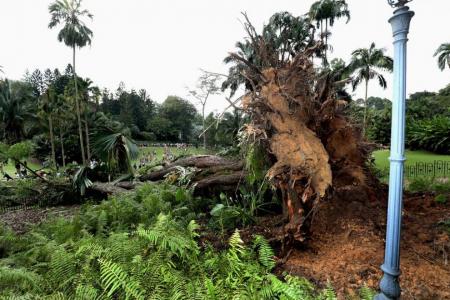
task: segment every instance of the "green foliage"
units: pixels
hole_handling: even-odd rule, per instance
[[[361,300],[373,300],[376,294],[376,292],[368,287],[367,286],[363,286],[359,291],[359,295]]]
[[[435,118],[411,122],[409,128],[407,142],[408,147],[412,149],[422,149],[444,154],[450,154],[450,117],[440,116],[433,117]]]
[[[266,175],[267,169],[267,160],[265,152],[262,146],[255,143],[253,143],[249,145],[248,144],[245,161],[248,172],[247,181],[252,185],[256,183],[259,183],[263,181]]]
[[[446,204],[447,202],[447,198],[448,198],[447,196],[443,194],[438,194],[440,195],[435,196],[435,201],[440,204]]]
[[[219,203],[214,206],[210,212],[211,217],[210,223],[212,227],[217,228],[221,230],[222,235],[224,234],[226,229],[230,229],[235,228],[239,226],[244,226],[250,224],[254,222],[254,218],[249,214],[247,210],[237,205],[226,205]]]
[[[88,169],[89,171],[88,167],[81,166],[76,172],[73,177],[73,186],[75,190],[79,192],[81,196],[84,196],[86,191],[92,184],[91,180],[87,177]]]
[[[95,143],[96,154],[106,163],[109,170],[110,174],[124,173],[129,172],[127,173],[134,174],[134,170],[132,166],[132,161],[137,159],[139,151],[137,146],[135,142],[127,137],[121,133],[115,133],[99,137]]]
[[[416,192],[424,192],[428,191],[440,193],[450,193],[450,182],[448,182],[448,180],[440,178],[426,177],[418,177],[410,180],[408,185],[407,188],[409,191]]]
[[[270,273],[275,265],[273,250],[262,236],[255,236],[252,247],[245,245],[237,230],[231,235],[227,249],[219,251],[209,246],[199,247],[199,227],[190,214],[179,209],[184,206],[188,212],[192,197],[187,194],[181,195],[180,189],[168,185],[144,185],[133,194],[113,198],[98,205],[85,205],[79,215],[70,220],[62,219],[48,221],[22,236],[15,236],[12,232],[0,227],[0,298],[18,297],[36,299],[236,299],[332,299],[321,296],[330,294],[331,289],[319,294],[307,280],[286,275],[283,280]]]
[[[29,141],[24,141],[11,145],[9,148],[7,152],[7,157],[11,158],[12,159],[19,160],[27,158],[32,154],[34,149],[34,145]]]

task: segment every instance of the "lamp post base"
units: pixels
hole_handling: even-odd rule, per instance
[[[398,279],[399,279],[400,272],[397,270],[393,270],[389,268],[382,264],[381,268],[384,274],[381,280],[380,285],[381,293],[374,298],[377,300],[395,300],[400,299],[401,291]]]

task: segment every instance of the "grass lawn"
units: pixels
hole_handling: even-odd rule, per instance
[[[8,164],[4,165],[4,171],[12,177],[14,178],[15,174],[16,171],[14,162],[10,161],[9,160]],[[38,170],[42,168],[40,165],[33,163],[32,164],[29,160],[27,163],[27,165],[33,170]]]
[[[185,153],[182,149],[178,149],[175,147],[169,147],[171,152],[174,156],[179,156],[183,154],[190,155],[210,154],[211,153],[207,150],[206,150],[201,147],[196,148],[194,147],[188,147],[186,152]],[[162,159],[164,152],[164,147],[140,147],[139,150],[139,156],[141,157],[149,154],[153,152],[154,151],[156,151],[156,154],[157,160],[162,160]]]
[[[446,161],[450,162],[450,155],[441,155],[425,151],[420,150],[416,151],[407,150],[405,155],[406,157],[405,166],[414,165],[418,162],[432,163],[436,160]],[[379,150],[372,153],[375,160],[375,164],[377,168],[387,175],[382,177],[387,177],[389,168],[389,150]]]

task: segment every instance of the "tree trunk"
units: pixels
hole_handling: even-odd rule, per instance
[[[364,107],[363,125],[362,131],[362,135],[365,136],[366,132],[367,120],[367,113],[368,109],[367,105],[368,95],[368,79],[365,79],[365,90]]]
[[[325,19],[325,65],[328,65],[327,55],[328,47],[328,19]]]
[[[245,182],[246,171],[244,169],[244,165],[242,161],[229,160],[218,156],[210,155],[198,155],[180,159],[163,167],[161,170],[151,172],[138,177],[141,182],[150,181],[155,181],[164,180],[168,174],[176,173],[180,167],[186,168],[191,167],[194,173],[189,185],[193,187],[194,195],[209,196],[214,195],[218,195],[222,192],[229,192],[235,194],[239,185]]]
[[[207,142],[206,138],[206,134],[205,129],[206,129],[205,118],[205,107],[206,103],[202,105],[202,124],[203,140],[203,148],[206,149],[206,142]]]
[[[88,122],[87,111],[88,107],[88,103],[87,102],[86,108],[84,112],[85,125],[86,143],[87,156],[87,160],[89,163],[91,159],[90,144]]]
[[[61,152],[63,168],[65,168],[66,167],[65,154],[63,138],[62,130],[61,125],[59,129],[60,144],[61,148]]]
[[[84,145],[83,136],[83,132],[82,128],[81,119],[80,106],[78,96],[77,77],[76,73],[75,62],[76,46],[73,46],[73,67],[75,91],[75,98],[76,110],[78,126],[79,137],[80,143],[80,147],[83,165],[86,166],[86,159]]]
[[[50,140],[51,144],[52,160],[52,164],[55,169],[58,169],[56,161],[56,153],[54,140],[53,127],[53,123],[52,118],[50,115],[48,118],[49,126]]]

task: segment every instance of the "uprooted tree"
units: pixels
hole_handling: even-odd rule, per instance
[[[319,39],[314,40],[314,28],[308,20],[285,13],[273,15],[260,36],[246,17],[245,28],[249,38],[243,43],[237,43],[240,51],[229,55],[225,61],[235,63],[230,69],[230,75],[224,83],[224,88],[231,88],[233,93],[240,84],[245,84],[246,92],[241,98],[241,108],[249,117],[250,122],[243,127],[244,143],[247,149],[259,148],[263,153],[267,171],[265,177],[281,196],[286,223],[284,227],[284,242],[303,241],[311,225],[311,221],[318,206],[322,200],[334,197],[369,199],[376,182],[366,165],[370,149],[364,142],[359,129],[351,124],[344,114],[345,101],[339,99],[337,91],[344,80],[335,74],[340,73],[326,68],[316,69],[313,63],[313,56],[319,56],[326,49]],[[198,168],[191,181],[198,193],[204,193],[214,187],[234,186],[241,184],[246,175],[245,164],[238,162],[233,162],[217,157],[199,156],[176,161],[157,171],[141,176],[141,180],[159,180],[179,166]]]
[[[369,150],[362,137],[359,129],[352,125],[342,112],[346,102],[338,99],[336,91],[343,78],[336,78],[335,72],[325,69],[319,70],[315,68],[312,59],[314,55],[323,53],[324,47],[320,41],[315,41],[312,33],[295,51],[284,52],[287,47],[277,48],[281,43],[277,40],[278,36],[270,33],[277,32],[279,22],[270,22],[263,35],[258,35],[246,17],[245,28],[249,37],[248,41],[253,49],[253,58],[231,53],[230,58],[238,63],[245,65],[243,75],[250,87],[242,102],[243,109],[249,114],[251,122],[244,128],[249,142],[261,145],[269,157],[270,165],[266,176],[281,193],[284,214],[288,219],[285,229],[286,238],[298,241],[303,241],[315,210],[321,200],[331,196],[342,197],[359,197],[368,198],[374,180],[366,166]],[[285,16],[284,20],[298,25],[293,28],[302,28],[306,31],[312,30],[304,19]],[[279,20],[276,14],[272,19]]]

